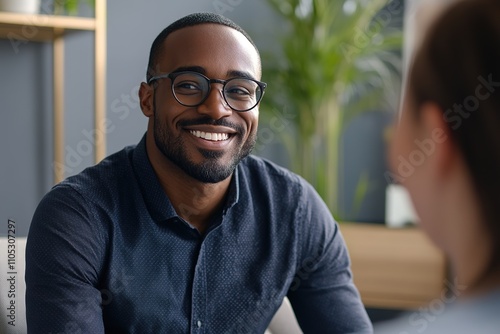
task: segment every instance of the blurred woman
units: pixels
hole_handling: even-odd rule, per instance
[[[401,118],[390,148],[390,166],[396,177],[401,169],[400,162],[404,160],[412,162],[414,173],[398,179],[409,191],[424,230],[437,246],[445,252],[452,268],[452,279],[459,286],[449,294],[437,299],[429,305],[405,316],[399,322],[377,327],[375,333],[500,333],[500,103],[500,0],[467,0],[451,5],[434,23],[428,31],[424,41],[418,50],[411,68]]]

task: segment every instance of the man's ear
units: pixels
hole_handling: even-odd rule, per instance
[[[140,106],[143,113],[148,118],[153,116],[154,114],[154,106],[153,108],[154,103],[153,98],[154,100],[154,90],[152,86],[144,82],[142,82],[139,90],[139,94]]]
[[[425,152],[433,165],[433,169],[439,177],[445,177],[453,166],[459,154],[452,132],[443,115],[443,110],[436,103],[428,102],[422,105],[419,112],[420,118],[420,123],[422,127],[423,138],[421,142],[422,148],[427,148],[429,153]]]

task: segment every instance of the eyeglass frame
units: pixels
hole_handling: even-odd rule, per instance
[[[161,79],[166,78],[170,79],[171,83],[171,91],[173,96],[178,103],[184,106],[189,107],[195,107],[199,106],[204,103],[209,96],[211,91],[211,85],[214,83],[218,83],[223,85],[221,93],[228,107],[235,111],[240,112],[244,112],[249,111],[255,108],[259,104],[263,97],[265,92],[265,88],[267,87],[267,83],[256,80],[251,78],[245,77],[237,77],[231,78],[227,80],[217,79],[211,79],[204,75],[198,72],[192,71],[182,71],[178,72],[173,72],[162,74],[150,77],[146,84],[150,85],[155,81]],[[262,92],[260,97],[253,107],[243,110],[239,110],[232,107],[225,96],[224,89],[227,83],[236,79],[242,79],[249,80],[254,82],[258,85]],[[185,104],[180,101],[176,95],[174,89],[174,82],[175,78],[183,74],[195,74],[207,80],[208,84],[208,91],[205,97],[198,104],[192,105]]]

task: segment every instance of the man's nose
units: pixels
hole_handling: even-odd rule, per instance
[[[202,104],[198,106],[197,111],[201,114],[209,116],[213,119],[216,120],[232,115],[232,110],[224,99],[222,91],[216,86],[221,86],[217,84],[211,87],[211,89],[207,98]]]

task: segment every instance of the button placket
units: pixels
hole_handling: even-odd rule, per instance
[[[191,317],[192,328],[191,333],[195,333],[197,334],[205,332],[205,325],[204,327],[206,308],[206,276],[205,255],[204,246],[205,242],[203,240],[198,256],[198,260],[195,268],[195,272],[193,280],[192,295],[192,319]]]

